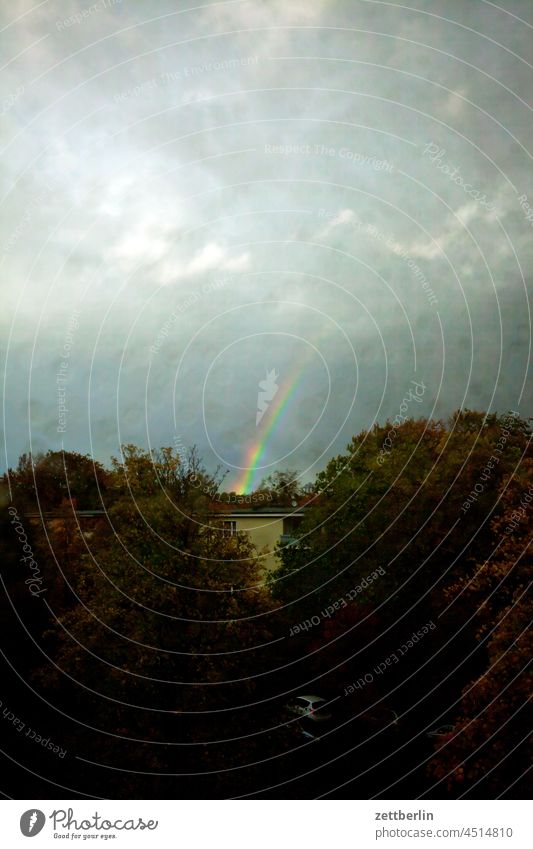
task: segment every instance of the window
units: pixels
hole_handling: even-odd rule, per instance
[[[290,516],[283,519],[283,535],[293,536],[294,534],[301,524],[302,518],[301,516]]]
[[[237,534],[237,525],[236,520],[226,520],[222,522],[223,536],[229,536],[227,537],[233,536]]]

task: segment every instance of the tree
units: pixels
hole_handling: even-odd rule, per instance
[[[272,590],[276,598],[286,603],[307,598],[307,614],[345,594],[365,576],[381,567],[387,575],[368,586],[364,599],[387,603],[394,617],[407,600],[428,595],[427,602],[438,605],[442,587],[454,582],[454,577],[472,571],[474,562],[490,551],[492,535],[486,517],[498,508],[499,482],[529,448],[529,428],[525,421],[516,418],[504,451],[486,475],[486,469],[509,419],[468,412],[455,414],[447,424],[425,420],[407,420],[398,426],[388,423],[352,438],[347,454],[333,458],[317,479],[318,496],[310,501],[300,530],[301,546],[280,549],[282,565],[272,576]],[[473,504],[463,511],[462,506],[483,475],[485,479]],[[393,446],[383,454],[387,438]]]
[[[263,479],[259,485],[258,492],[271,492],[275,503],[284,506],[289,506],[302,495],[299,483],[299,474],[296,470],[277,470]]]
[[[475,574],[477,565],[490,555],[495,539],[492,521],[504,510],[499,498],[503,480],[530,454],[530,425],[516,416],[485,415],[467,411],[456,414],[446,423],[421,420],[377,426],[354,437],[344,455],[333,458],[317,479],[317,496],[308,503],[296,544],[278,549],[282,565],[269,576],[271,591],[293,623],[312,623],[297,635],[299,656],[312,658],[313,676],[317,681],[334,680],[337,695],[343,681],[358,681],[366,675],[380,698],[407,712],[402,725],[415,736],[433,720],[442,725],[442,715],[460,699],[463,688],[480,670],[487,659],[472,616],[475,600],[466,598],[446,611],[448,587],[464,587]],[[381,676],[373,673],[386,658],[394,656],[408,637],[428,623],[438,623],[422,641]],[[363,684],[355,697],[367,699],[370,685]]]
[[[151,740],[181,742],[180,767],[186,771],[223,768],[242,762],[248,752],[253,763],[262,740],[253,736],[263,706],[243,712],[238,706],[254,701],[254,674],[265,665],[265,648],[272,638],[266,623],[269,599],[261,585],[255,552],[246,535],[228,536],[210,510],[210,497],[190,483],[190,470],[167,454],[152,465],[147,454],[130,445],[123,453],[125,467],[115,462],[115,482],[127,477],[134,497],[124,488],[90,538],[90,550],[81,556],[77,568],[70,576],[73,604],[46,633],[46,644],[59,669],[46,665],[34,677],[41,687],[70,704],[77,687],[69,683],[68,676],[88,688],[83,707],[92,723],[114,732]],[[162,747],[155,762],[159,770],[174,770],[175,749]],[[200,744],[219,739],[246,736],[247,731],[253,735],[236,748],[228,744],[204,749]],[[161,488],[162,475],[156,476],[161,462],[168,473]]]
[[[504,480],[501,487],[502,512],[495,517],[492,526],[496,543],[494,555],[477,564],[476,574],[470,582],[459,582],[449,589],[450,601],[460,592],[464,593],[475,610],[479,639],[487,640],[487,664],[484,673],[465,687],[454,731],[448,735],[430,765],[430,774],[454,793],[459,787],[462,793],[470,788],[482,797],[505,795],[508,788],[510,797],[518,798],[529,795],[526,774],[530,766],[533,753],[533,738],[524,734],[528,729],[526,713],[533,685],[531,663],[533,640],[530,623],[533,564],[531,555],[533,484],[533,461],[527,458],[515,473]]]
[[[89,456],[75,452],[49,451],[44,454],[33,456],[29,454],[22,454],[15,470],[10,469],[4,476],[5,485],[10,485],[14,504],[20,509],[29,510],[51,510],[63,505],[70,509],[76,508],[80,510],[102,509],[102,497],[106,494],[109,482],[109,475],[102,465]]]
[[[135,498],[137,494],[148,496],[164,492],[170,499],[185,500],[198,506],[209,502],[217,492],[225,475],[221,474],[220,465],[213,474],[208,473],[199,456],[196,446],[192,446],[184,455],[177,453],[170,447],[164,447],[158,450],[147,451],[134,445],[123,445],[121,459],[112,458],[112,481],[115,491],[121,496],[130,496]]]

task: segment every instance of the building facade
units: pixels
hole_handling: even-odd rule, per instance
[[[304,510],[303,506],[287,507],[235,507],[213,513],[213,517],[220,521],[225,532],[229,534],[244,532],[248,534],[257,551],[260,565],[265,569],[269,571],[280,565],[275,550],[278,543],[291,546],[295,541],[295,534],[304,516]]]

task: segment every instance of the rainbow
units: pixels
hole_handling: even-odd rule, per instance
[[[233,488],[240,496],[252,491],[257,482],[258,473],[264,468],[263,461],[269,445],[270,438],[276,427],[281,424],[290,405],[298,393],[301,385],[300,379],[308,363],[317,349],[313,345],[304,356],[295,366],[278,390],[260,424],[256,437],[246,450],[240,472]]]
[[[306,367],[313,357],[318,354],[327,368],[325,361],[317,346],[321,340],[328,337],[332,330],[325,325],[318,334],[314,342],[307,340],[308,347],[306,352],[295,365],[276,393],[257,429],[257,436],[245,451],[244,458],[234,485],[234,491],[243,495],[252,491],[257,482],[258,473],[264,469],[263,461],[268,448],[271,435],[283,420],[288,408],[301,388],[300,379]]]
[[[288,408],[300,388],[299,380],[307,361],[303,362],[288,376],[279,389],[262,421],[256,438],[246,450],[241,471],[234,485],[234,491],[242,495],[253,490],[256,475],[261,469],[261,465],[268,447],[270,437],[276,427],[281,423]]]

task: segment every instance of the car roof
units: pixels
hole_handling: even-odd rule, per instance
[[[313,695],[299,695],[295,698],[304,699],[311,702],[324,702],[327,701],[323,698],[319,696]]]

